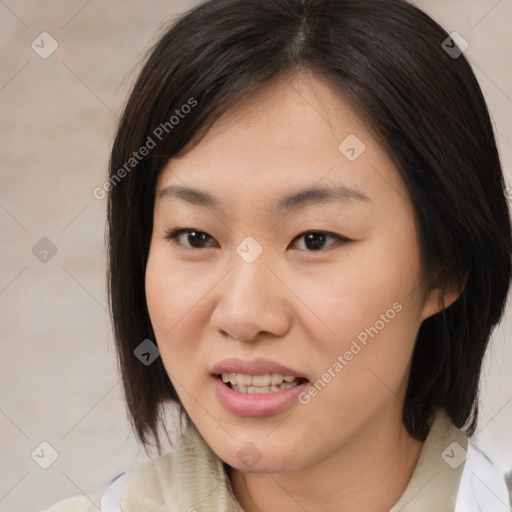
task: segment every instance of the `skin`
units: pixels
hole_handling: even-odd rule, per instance
[[[421,321],[440,310],[440,290],[424,291],[415,213],[406,188],[394,164],[348,101],[327,83],[305,72],[299,75],[269,82],[217,121],[204,139],[185,156],[169,161],[158,179],[153,230],[146,276],[147,304],[164,366],[189,416],[213,451],[232,467],[229,474],[235,495],[245,511],[388,511],[403,494],[424,444],[410,436],[400,421],[414,343]],[[321,377],[364,329],[371,326],[397,302],[403,307],[327,385],[305,405],[297,402],[280,414],[244,418],[223,408],[211,385],[210,367],[228,357],[271,359],[303,372],[312,383]],[[283,196],[302,188],[340,183],[367,194],[369,201],[331,201],[278,212],[270,208]],[[219,210],[160,195],[160,191],[170,185],[187,185],[215,195],[220,204]],[[249,235],[264,249],[261,255],[250,265],[237,254],[236,247]],[[334,233],[350,240],[342,243],[328,237],[320,250],[311,250],[302,234],[310,230]],[[365,144],[365,151],[352,162],[337,147],[351,133]],[[208,235],[201,246],[194,237],[184,235],[170,242],[165,233],[178,227],[194,228]],[[246,467],[236,454],[249,440],[262,456],[252,467]],[[445,308],[457,298],[454,293],[444,296]]]

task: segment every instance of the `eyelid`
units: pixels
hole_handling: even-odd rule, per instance
[[[214,238],[206,232],[196,228],[192,227],[180,227],[166,232],[164,236],[165,239],[171,242],[189,249],[195,250],[202,249],[208,249],[212,247],[197,248],[183,244],[178,243],[177,239],[180,235],[191,232],[194,232],[207,235],[208,238],[214,240]]]
[[[213,246],[203,247],[193,247],[185,244],[181,244],[176,240],[180,235],[191,232],[207,235],[208,239],[215,240],[213,237],[206,232],[194,227],[178,227],[165,233],[164,238],[176,244],[195,251],[200,250],[209,249]],[[321,253],[326,251],[337,244],[349,242],[350,239],[328,231],[311,229],[303,232],[294,237],[290,244],[291,245],[301,238],[311,233],[322,234],[334,239],[334,243],[323,249],[315,250],[299,249],[303,252],[310,253]]]
[[[349,239],[340,235],[328,231],[311,229],[313,230],[308,230],[301,233],[294,238],[290,244],[291,245],[297,241],[298,239],[302,238],[306,235],[313,233],[322,234],[334,239],[334,243],[323,249],[317,250],[318,251],[312,250],[307,250],[301,249],[301,251],[309,253],[321,253],[326,251],[335,246],[336,244],[348,242]]]

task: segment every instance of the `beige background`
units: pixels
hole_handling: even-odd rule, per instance
[[[105,201],[93,198],[92,190],[103,183],[116,119],[134,75],[134,66],[164,20],[193,4],[186,1],[70,1],[0,0],[0,226],[2,237],[0,256],[0,330],[1,334],[0,387],[0,510],[21,511],[41,509],[64,497],[94,490],[122,471],[147,459],[130,432],[121,392],[106,308],[103,249]],[[427,0],[416,2],[451,32],[457,31],[470,43],[466,53],[473,65],[493,115],[507,179],[511,184],[512,136],[511,0]],[[501,466],[512,466],[512,383],[511,308],[494,337],[482,383],[482,410],[478,439]],[[37,466],[30,454],[45,440],[58,452],[58,459],[46,470]],[[41,58],[30,45],[45,30],[58,42],[58,49],[47,59]],[[43,237],[49,238],[58,250],[45,264],[32,253],[32,248]]]

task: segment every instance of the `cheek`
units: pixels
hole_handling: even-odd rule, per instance
[[[174,273],[169,273],[159,254],[159,251],[152,248],[149,256],[146,270],[145,287],[147,305],[153,329],[159,342],[164,333],[172,327],[174,318],[177,312],[176,307],[175,294],[169,292],[174,288],[180,284],[176,282]]]
[[[389,286],[378,288],[368,286],[367,294],[364,290],[365,284],[360,282],[358,286],[352,289],[340,286],[339,294],[331,285],[330,289],[319,295],[323,298],[316,302],[322,323],[311,316],[311,321],[303,324],[310,346],[303,348],[310,351],[310,360],[317,373],[315,377],[326,383],[336,380],[339,386],[346,390],[350,389],[351,396],[367,397],[372,395],[371,387],[378,383],[379,377],[393,389],[398,389],[411,356],[418,327],[418,307],[406,296],[407,291]]]
[[[376,238],[372,243],[356,244],[344,251],[339,262],[305,278],[299,276],[294,283],[294,291],[311,310],[304,328],[308,329],[309,339],[314,340],[324,345],[325,352],[348,350],[353,340],[359,340],[362,344],[375,337],[401,339],[409,340],[411,335],[418,326],[418,317],[421,306],[419,257],[409,244],[400,247],[396,242],[390,243]]]
[[[175,365],[174,361],[182,361],[186,358],[188,353],[192,354],[198,343],[199,337],[195,331],[200,323],[197,318],[202,314],[200,301],[204,293],[205,285],[191,279],[189,275],[182,271],[166,257],[166,250],[156,244],[151,247],[146,270],[145,288],[148,311],[159,348],[165,366]]]
[[[310,367],[314,369],[312,386],[298,399],[304,408],[300,407],[299,411],[304,422],[313,422],[319,433],[327,438],[333,435],[330,425],[344,425],[344,431],[348,436],[374,417],[391,401],[403,399],[409,366],[417,330],[417,308],[411,303],[403,300],[402,287],[392,288],[393,282],[377,287],[365,282],[348,288],[340,283],[339,293],[331,287],[329,293],[319,294],[322,298],[320,316],[334,333],[322,328],[316,318],[309,323],[308,344],[304,349]],[[318,332],[328,333],[319,337]]]
[[[302,326],[309,332],[307,338],[315,345],[311,360],[317,372],[316,378],[321,380],[317,386],[325,398],[317,402],[343,402],[357,408],[369,400],[381,401],[399,390],[406,376],[418,328],[421,323],[420,315],[421,309],[419,255],[407,244],[383,236],[371,244],[366,245],[364,252],[354,245],[353,250],[344,252],[344,261],[337,266],[336,272],[325,272],[324,276],[317,276],[308,283],[299,280],[295,289],[307,304],[313,305],[316,316]],[[408,233],[404,231],[404,238],[409,237]]]

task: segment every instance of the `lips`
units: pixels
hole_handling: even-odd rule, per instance
[[[223,373],[243,374],[257,376],[269,374],[278,374],[286,376],[291,376],[303,379],[308,380],[307,376],[298,370],[290,368],[270,360],[260,358],[249,360],[244,360],[236,358],[228,358],[217,363],[212,367],[211,372],[212,375],[219,376]]]
[[[212,379],[219,398],[224,405],[233,412],[244,415],[252,415],[267,414],[285,407],[296,394],[310,383],[302,372],[266,359],[255,359],[247,361],[235,358],[230,358],[220,362],[212,367]]]
[[[266,359],[258,358],[250,360],[244,360],[236,358],[228,358],[217,363],[210,369],[212,386],[219,401],[230,412],[238,416],[266,416],[280,413],[297,403],[298,397],[310,384],[305,374],[298,370]],[[266,386],[264,380],[270,378],[270,380],[276,379],[280,380],[282,384]],[[241,382],[247,382],[250,378],[252,386],[246,386],[238,382],[239,377]],[[236,381],[236,386],[231,382]]]

